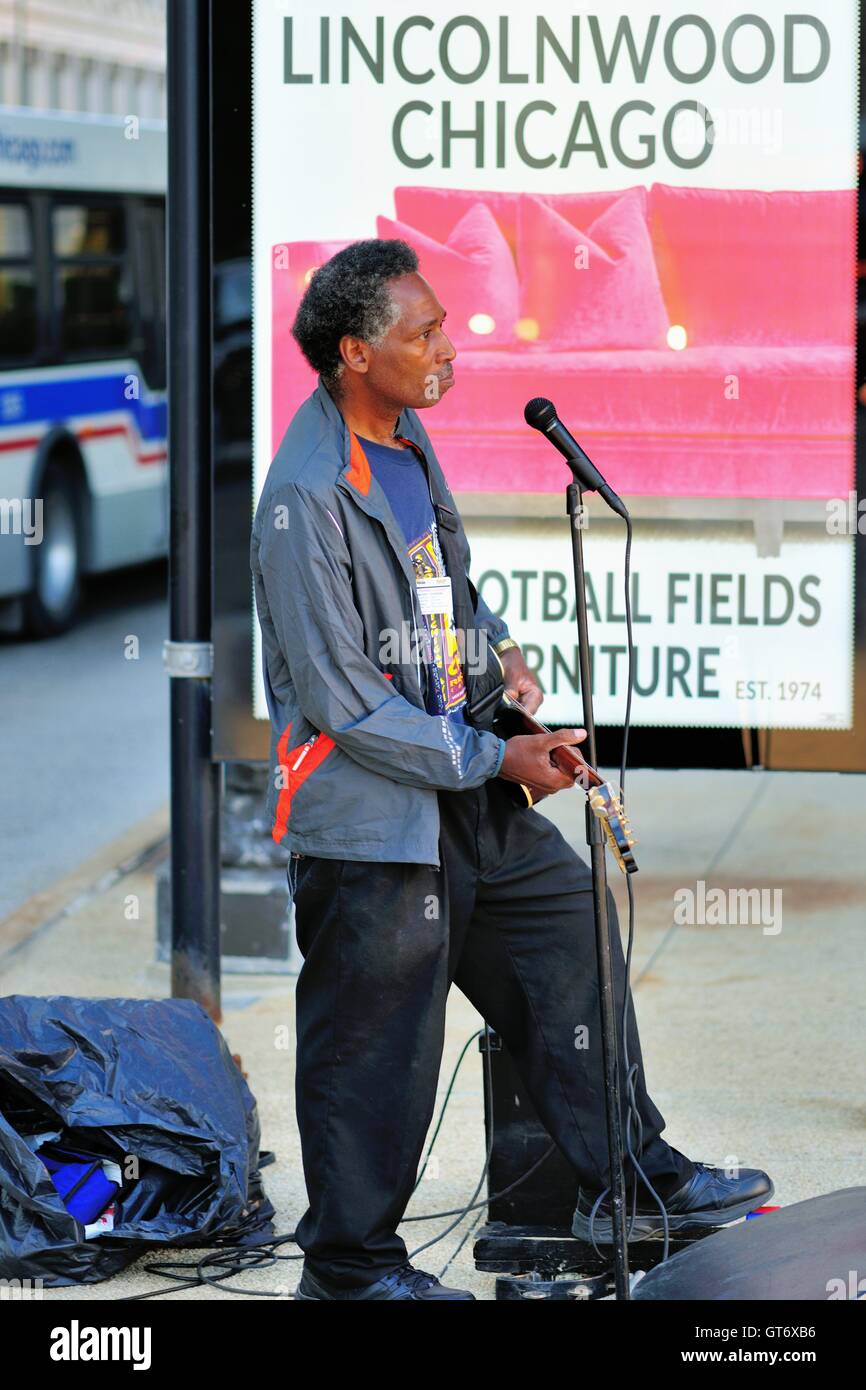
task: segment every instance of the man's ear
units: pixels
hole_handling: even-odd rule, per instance
[[[340,356],[348,368],[356,372],[363,373],[368,372],[370,361],[370,347],[364,340],[344,334],[339,343]]]

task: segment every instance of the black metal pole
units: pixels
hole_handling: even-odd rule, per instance
[[[586,834],[591,863],[602,1034],[602,1052],[610,1170],[611,1205],[615,1263],[616,1298],[626,1300],[630,1298],[626,1234],[626,1204],[622,1149],[622,1125],[618,1053],[616,1045],[616,1023],[611,964],[610,932],[607,905],[607,883],[604,840],[601,824],[586,802]],[[573,555],[578,636],[578,654],[584,725],[587,731],[586,756],[593,767],[597,761],[582,538],[583,517],[582,492],[577,482],[572,481],[566,489]]]
[[[168,175],[168,341],[170,512],[169,569],[170,637],[163,656],[171,679],[171,826],[172,996],[197,999],[217,1023],[221,1020],[219,929],[220,857],[220,766],[212,760],[212,578],[210,161],[210,20],[208,0],[169,0],[167,13]]]

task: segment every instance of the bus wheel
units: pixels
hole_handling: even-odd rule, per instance
[[[33,547],[32,589],[24,601],[24,620],[27,631],[35,637],[47,637],[61,634],[73,626],[80,610],[82,594],[82,532],[78,489],[67,470],[57,462],[49,462],[43,475],[40,491],[42,499],[42,541]]]

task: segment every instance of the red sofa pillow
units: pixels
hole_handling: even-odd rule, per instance
[[[491,211],[516,260],[518,256],[518,207],[524,193],[510,191],[443,188],[420,186],[397,186],[394,190],[395,215],[398,220],[408,224],[439,242],[445,242],[456,225],[470,208],[481,202]],[[579,226],[586,226],[628,190],[620,189],[597,192],[538,194],[539,199]],[[645,207],[646,191],[643,185],[632,185],[638,191]]]
[[[658,183],[651,189],[649,220],[663,291],[671,321],[685,326],[691,345],[739,344],[750,345],[852,344],[855,321],[856,190],[768,191],[676,187]]]
[[[637,188],[624,193],[588,225],[580,227],[534,195],[522,195],[518,215],[523,334],[552,349],[665,347],[668,323],[644,213],[645,191]]]
[[[520,195],[516,192],[483,190],[399,186],[394,189],[395,216],[397,220],[410,225],[436,241],[444,243],[467,212],[481,202],[488,208],[516,259],[517,241],[517,207]]]
[[[381,238],[399,238],[409,243],[418,254],[420,271],[430,283],[447,311],[446,332],[456,347],[513,346],[519,309],[519,290],[516,266],[511,251],[489,208],[478,201],[465,214],[453,229],[444,244],[404,223],[379,216],[377,220],[377,235]]]

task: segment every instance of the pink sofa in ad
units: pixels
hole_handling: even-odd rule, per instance
[[[758,191],[679,187],[658,183],[610,192],[544,195],[414,187],[395,188],[395,217],[380,216],[368,235],[403,237],[418,251],[420,266],[448,311],[446,328],[457,350],[455,390],[423,417],[453,490],[460,492],[562,492],[566,479],[562,460],[523,420],[524,403],[537,394],[551,398],[567,426],[619,492],[630,496],[822,499],[845,496],[854,481],[856,191]],[[291,324],[311,271],[349,242],[289,242],[273,269],[273,450],[316,379],[290,336]]]

